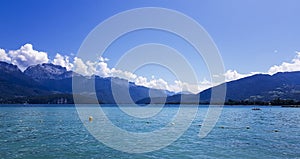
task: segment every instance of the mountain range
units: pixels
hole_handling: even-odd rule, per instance
[[[213,89],[217,90],[226,87],[225,104],[231,104],[229,105],[238,104],[260,104],[267,105],[271,104],[273,105],[296,104],[300,104],[300,72],[298,71],[296,72],[283,72],[277,73],[273,75],[262,74],[258,74],[240,79],[233,81],[227,82],[211,88],[205,90],[197,94],[178,94],[164,98],[146,98],[137,102],[138,103],[171,103],[169,104],[178,103],[193,103],[191,104],[201,103],[205,104],[212,103],[211,98],[211,94]],[[224,104],[222,103],[217,103],[218,104]]]
[[[247,77],[234,81],[227,82],[205,90],[197,94],[193,94],[185,92],[176,94],[166,90],[154,89],[136,85],[136,84],[120,78],[110,77],[91,76],[89,77],[78,74],[72,71],[67,71],[64,67],[48,63],[40,64],[29,67],[23,72],[15,65],[4,62],[0,62],[0,103],[50,103],[54,104],[61,103],[74,103],[73,96],[79,97],[81,103],[89,103],[93,101],[92,97],[88,96],[90,92],[82,92],[72,93],[72,80],[76,79],[78,86],[87,87],[94,81],[95,85],[93,85],[98,102],[103,103],[135,103],[144,104],[151,103],[178,103],[182,102],[195,104],[200,103],[210,103],[211,94],[212,90],[224,87],[227,87],[225,99],[227,104],[235,104],[256,102],[267,103],[281,100],[297,102],[300,101],[300,76],[300,72],[291,72],[277,73],[273,75],[259,74]],[[114,95],[118,95],[118,101],[115,100]],[[118,88],[114,92],[113,88]]]
[[[133,83],[123,79],[112,77],[102,78],[104,77],[95,76],[89,77],[83,76],[72,71],[67,71],[66,68],[48,63],[40,64],[28,67],[23,73],[17,66],[4,62],[0,62],[0,103],[73,103],[72,95],[72,77],[79,79],[80,83],[79,84],[86,87],[94,80],[97,98],[99,103],[116,103],[113,94],[112,88],[118,88],[118,90],[123,90],[128,91],[132,100],[127,98],[122,98],[117,101],[120,103],[131,103],[149,97],[149,91],[152,97],[157,97],[170,95],[174,93],[165,90],[153,89],[141,86],[138,86]],[[82,93],[84,94],[77,93],[84,99],[83,103],[87,102],[90,98],[87,92]]]

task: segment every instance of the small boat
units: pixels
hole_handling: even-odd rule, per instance
[[[257,107],[253,107],[255,108],[252,108],[252,110],[261,110],[261,109]]]

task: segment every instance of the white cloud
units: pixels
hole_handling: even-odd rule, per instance
[[[165,90],[169,90],[171,91],[171,89],[169,87],[168,83],[164,80],[160,78],[158,79],[152,78],[149,82],[147,79],[145,83],[141,83],[142,85],[150,88],[161,89]]]
[[[8,53],[8,55],[11,59],[11,63],[17,65],[22,71],[26,69],[28,66],[33,65],[44,63],[46,63],[49,61],[48,56],[46,52],[41,52],[34,50],[32,45],[30,44],[26,44],[17,50],[10,50]]]
[[[176,80],[172,83],[169,83],[167,82],[163,79],[159,78],[157,79],[153,77],[149,81],[146,77],[140,76],[139,76],[134,80],[135,84],[151,88],[167,90],[178,93],[179,92],[186,92],[197,93],[210,87],[213,86],[212,83],[206,80],[204,80],[197,84],[192,84],[185,82],[179,81],[181,80]]]
[[[107,58],[105,58],[101,56],[99,58],[100,63],[101,62],[106,62],[110,60]]]
[[[291,62],[284,62],[280,65],[275,65],[271,67],[268,71],[269,74],[274,74],[278,72],[285,72],[300,71],[300,52],[296,51],[296,55],[297,54]]]
[[[95,75],[99,75],[98,71],[99,73],[97,66],[99,66],[100,63],[88,61],[85,63],[87,67],[87,75],[91,76],[92,75],[97,74]]]
[[[120,70],[113,68],[111,70],[110,68],[109,75],[109,76],[113,77],[117,77],[121,78],[126,79],[129,81],[134,82],[135,80],[138,76],[136,74],[126,71]]]
[[[97,67],[99,68],[97,75],[101,76],[106,77],[110,76],[111,70],[112,69],[108,68],[108,64],[105,62],[99,62]]]
[[[235,70],[227,70],[225,74],[224,73],[225,79],[225,81],[231,81],[246,77],[251,75],[253,74],[241,74],[239,73]]]
[[[195,85],[190,84],[186,82],[183,82],[179,80],[175,80],[174,83],[169,85],[169,90],[177,93],[180,92],[187,92],[198,93],[200,90],[199,85],[195,84]]]
[[[53,64],[58,65],[59,65],[66,68],[68,71],[72,69],[74,65],[70,62],[69,57],[69,56],[64,55],[66,56],[64,56],[58,53],[57,53],[53,61],[52,62]]]
[[[99,61],[101,62],[97,62],[88,61],[84,62],[81,58],[75,57],[74,59],[73,66],[74,64],[73,71],[74,71],[80,74],[88,76],[94,75],[98,75],[102,77],[108,77],[113,76],[113,72],[114,73],[118,74],[117,73],[121,74],[122,72],[124,75],[123,71],[115,70],[114,68],[112,69],[108,68],[108,66],[105,60],[100,61],[100,59],[99,57]],[[101,59],[105,59],[103,58],[101,58]]]
[[[247,77],[257,74],[265,74],[267,73],[259,72],[252,72],[247,74],[243,74],[239,73],[235,70],[227,70],[225,74],[224,73],[225,79],[226,83],[227,82],[231,81],[236,80]]]
[[[198,84],[198,90],[201,91],[207,89],[216,85],[217,84],[213,84],[212,82],[205,79],[203,81]]]
[[[8,56],[4,49],[0,49],[0,61],[11,62],[11,58],[9,57]]]
[[[142,76],[138,76],[135,80],[135,84],[143,86],[146,86],[144,85],[148,83],[147,78]]]
[[[74,58],[74,62],[73,64],[74,66],[73,71],[75,71],[75,72],[83,75],[87,75],[87,68],[86,64],[82,61],[83,60],[77,57]]]

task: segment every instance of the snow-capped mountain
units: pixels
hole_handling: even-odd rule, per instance
[[[26,75],[38,80],[47,79],[53,79],[57,80],[58,79],[71,78],[73,73],[72,71],[67,71],[66,68],[61,66],[48,63],[43,63],[45,64],[40,64],[32,66],[29,66],[24,72]]]

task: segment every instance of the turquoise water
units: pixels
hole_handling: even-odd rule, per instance
[[[79,118],[75,107],[40,107],[4,106],[0,107],[0,158],[108,158],[300,158],[300,108],[262,107],[260,111],[255,111],[251,110],[252,106],[246,106],[224,107],[220,118],[217,124],[207,137],[202,139],[198,137],[200,126],[207,109],[207,107],[200,107],[196,118],[188,130],[176,141],[170,145],[162,149],[148,153],[138,154],[131,154],[115,150],[106,146],[94,138],[86,129]],[[163,110],[157,118],[139,119],[129,116],[123,113],[116,107],[103,107],[104,111],[112,122],[123,129],[136,132],[151,131],[162,127],[166,124],[170,122],[170,118],[177,112],[178,107],[170,107]]]

